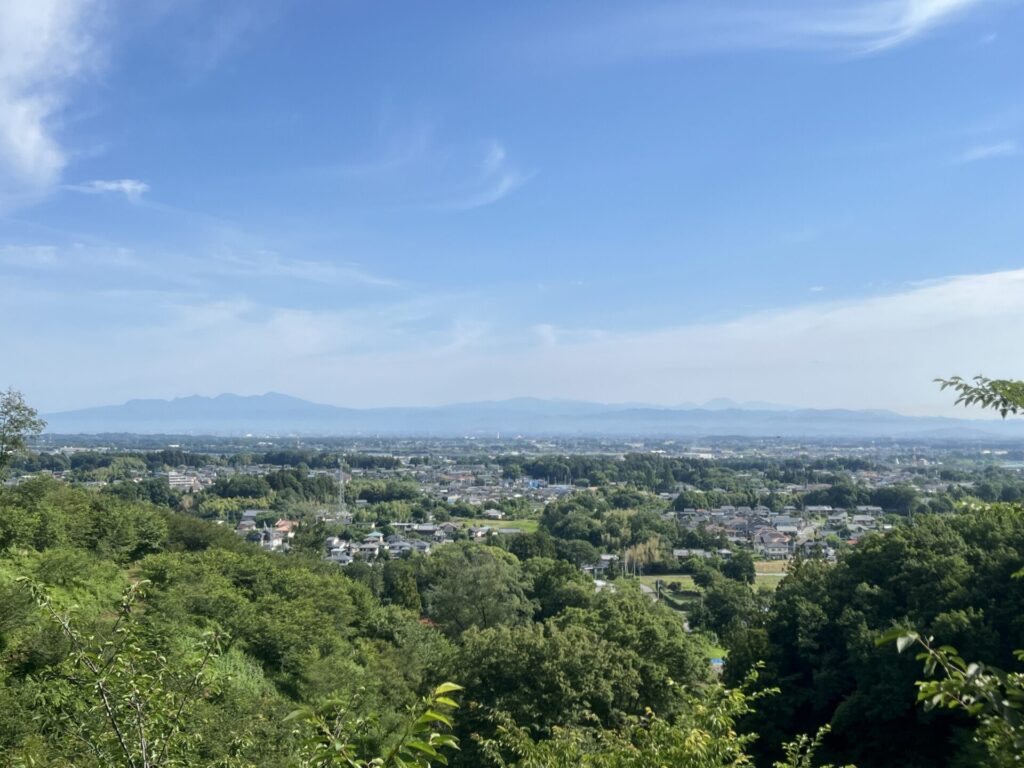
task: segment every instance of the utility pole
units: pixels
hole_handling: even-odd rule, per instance
[[[341,459],[339,456],[339,465],[338,484],[339,488],[338,501],[339,516],[343,516],[346,511],[344,480],[344,474]]]

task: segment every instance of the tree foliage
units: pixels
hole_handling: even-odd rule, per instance
[[[37,411],[26,403],[22,394],[9,387],[6,392],[0,393],[0,474],[2,474],[14,456],[25,448],[27,439],[41,433],[47,423],[39,417]]]
[[[1009,414],[1015,415],[1024,411],[1024,382],[1004,379],[992,379],[979,375],[968,381],[958,376],[954,376],[948,379],[936,379],[943,390],[951,388],[958,393],[956,404],[967,407],[977,405],[998,411],[1004,419]]]
[[[917,646],[923,649],[914,657],[923,663],[925,673],[930,679],[917,682],[919,700],[928,711],[938,709],[961,710],[980,720],[980,726],[974,737],[975,741],[985,746],[992,765],[1019,765],[1024,758],[1024,672],[1005,672],[996,667],[977,662],[966,662],[951,645],[937,646],[933,637],[925,637],[915,631],[897,628],[879,638],[879,645],[894,642],[901,653],[909,647]],[[1024,649],[1013,652],[1019,662],[1024,662]]]
[[[303,707],[295,710],[286,717],[285,721],[296,721],[300,726],[296,733],[299,740],[297,760],[300,768],[428,768],[436,765],[445,766],[449,763],[443,750],[458,750],[458,739],[448,732],[452,726],[450,711],[457,708],[457,703],[448,695],[463,689],[454,683],[443,683],[427,696],[404,725],[393,745],[382,754],[369,757],[362,755],[353,737],[366,728],[367,715],[349,711],[344,701],[328,700],[321,708]]]

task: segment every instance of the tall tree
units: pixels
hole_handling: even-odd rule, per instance
[[[0,474],[2,474],[15,454],[25,449],[27,438],[39,434],[46,425],[45,421],[39,418],[37,411],[26,403],[23,396],[19,391],[10,388],[0,395]]]

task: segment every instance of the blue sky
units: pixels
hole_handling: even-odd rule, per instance
[[[276,390],[340,405],[428,404],[526,395],[671,404],[722,396],[815,406],[891,408],[910,413],[952,413],[930,379],[953,373],[1024,377],[1024,4],[1014,0],[904,0],[470,3],[16,0],[0,7],[0,344],[0,385],[14,384],[45,411],[149,397]]]

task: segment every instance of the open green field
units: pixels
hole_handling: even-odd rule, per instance
[[[766,587],[774,590],[778,585],[786,574],[784,573],[757,573],[755,576],[755,587]]]
[[[485,518],[472,518],[452,517],[450,522],[460,525],[481,527],[482,526],[489,526],[493,529],[504,528],[517,528],[521,530],[525,533],[532,533],[536,532],[539,526],[539,519],[535,518],[492,520]]]
[[[693,576],[681,574],[670,574],[666,575],[646,575],[638,577],[638,581],[654,589],[656,581],[660,579],[665,586],[674,583],[679,584],[682,589],[701,591],[700,587],[694,583]],[[755,587],[766,587],[774,590],[786,574],[780,571],[773,573],[757,573],[755,580]]]
[[[680,585],[682,589],[689,590],[700,590],[693,580],[692,576],[683,574],[669,574],[667,575],[646,575],[638,577],[639,581],[653,589],[657,580],[661,580],[664,586],[674,583]]]

